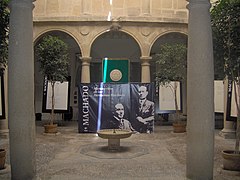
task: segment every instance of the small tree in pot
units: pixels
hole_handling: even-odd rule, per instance
[[[43,75],[47,77],[48,81],[50,81],[52,91],[52,95],[51,99],[52,103],[51,109],[50,124],[51,128],[54,124],[54,110],[55,102],[54,91],[55,83],[58,81],[62,82],[67,79],[66,78],[68,75],[68,48],[67,44],[57,37],[52,36],[48,35],[49,36],[44,37],[42,41],[38,44],[36,48],[36,52],[40,65],[40,69]],[[55,131],[53,131],[49,130],[49,132],[55,133]],[[45,131],[46,133],[46,128]]]
[[[176,111],[174,119],[174,123],[181,124],[185,124],[186,126],[186,123],[182,123],[182,120],[180,114],[177,95],[178,81],[182,81],[186,79],[187,68],[187,49],[185,45],[181,43],[174,43],[172,44],[164,44],[160,46],[160,54],[155,54],[153,58],[155,61],[157,66],[156,73],[156,81],[158,85],[165,86],[170,87],[170,88],[173,93],[174,97],[175,111]],[[178,130],[177,130],[173,132],[178,132]],[[173,83],[171,82],[174,81]]]
[[[212,18],[212,22],[214,42],[214,58],[217,65],[221,64],[222,73],[229,79],[233,81],[233,87],[235,94],[235,101],[237,108],[236,134],[235,151],[229,150],[223,151],[223,155],[224,161],[223,160],[224,169],[235,170],[240,171],[240,149],[239,145],[240,141],[240,45],[239,47],[240,41],[240,17],[239,19],[240,4],[239,0],[220,0],[215,3],[211,12]]]

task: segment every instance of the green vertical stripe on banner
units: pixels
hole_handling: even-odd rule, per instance
[[[104,83],[109,82],[126,83],[130,82],[129,81],[129,61],[125,59],[109,59],[105,58],[103,61],[103,66],[102,64],[103,70],[103,81]]]
[[[107,71],[108,61],[106,57],[103,61],[103,81],[104,83],[107,82]]]

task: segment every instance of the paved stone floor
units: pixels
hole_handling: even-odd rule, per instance
[[[107,150],[107,140],[99,138],[94,134],[79,134],[77,128],[77,122],[64,122],[59,128],[60,133],[57,135],[44,135],[41,122],[37,122],[36,131],[36,159],[37,179],[46,180],[68,180],[91,179],[148,179],[153,180],[157,179],[164,180],[182,180],[186,179],[185,175],[186,171],[186,133],[172,133],[172,126],[155,126],[155,130],[153,134],[134,134],[129,138],[121,140],[121,151],[117,152],[112,152]],[[222,169],[222,164],[221,151],[224,149],[232,149],[234,146],[234,140],[228,140],[224,139],[218,135],[219,130],[215,130],[216,133],[215,138],[214,175],[215,180],[240,180],[240,172],[236,172],[226,171]],[[10,179],[10,168],[8,165],[7,169],[0,171],[0,180]],[[3,135],[0,140],[0,146],[9,149],[8,138]],[[9,154],[6,161],[9,165]]]

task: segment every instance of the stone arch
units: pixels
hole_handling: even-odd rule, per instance
[[[169,34],[173,34],[172,33],[176,34],[180,34],[187,37],[188,34],[184,31],[176,31],[172,30],[170,31],[166,31],[156,36],[152,41],[150,45],[149,51],[149,55],[151,55],[151,52],[154,45],[159,39]]]
[[[80,52],[82,52],[82,47],[79,41],[78,40],[77,35],[73,33],[73,31],[68,30],[61,28],[50,28],[46,29],[43,29],[45,30],[39,31],[36,35],[35,34],[33,38],[34,46],[37,41],[38,43],[38,41],[44,34],[55,31],[59,31],[67,34],[72,38],[73,38],[78,45],[79,49],[80,47]]]
[[[80,82],[80,77],[76,76],[79,75],[79,68],[81,71],[81,65],[79,60],[78,59],[81,53],[81,49],[78,42],[71,33],[57,29],[49,29],[45,31],[41,31],[34,39],[34,46],[36,46],[43,37],[49,34],[58,36],[63,38],[61,39],[69,45],[69,76],[71,76],[71,80],[70,85],[71,85],[70,90],[70,106],[74,107],[74,94],[76,90],[76,81]],[[38,62],[35,60],[34,64],[35,74],[34,72],[35,92],[35,112],[37,113],[41,113],[43,114],[43,119],[47,119],[48,114],[42,113],[42,96],[43,92],[42,93],[43,87],[43,76],[41,75]],[[36,60],[36,55],[35,58]]]
[[[163,33],[156,36],[152,44],[151,43],[150,53],[149,51],[150,56],[154,55],[154,54],[158,53],[157,50],[157,46],[159,46],[161,44],[169,42],[181,42],[186,44],[187,46],[187,34],[185,32],[179,31],[167,31]],[[155,72],[155,62],[152,61],[151,64],[151,72],[154,72],[152,73],[151,74],[151,78],[153,81],[154,77],[153,75]]]
[[[156,37],[154,43],[152,43],[150,51],[150,55],[152,56],[157,53],[162,53],[158,51],[161,44],[167,43],[171,43],[178,42],[186,44],[187,47],[187,34],[183,32],[172,31],[168,31],[166,32],[165,32]],[[187,90],[186,91],[187,87],[186,86],[187,82],[185,81],[183,81],[181,85],[181,105],[183,113],[186,114],[187,108],[187,94],[186,96]],[[154,75],[156,71],[156,66],[155,61],[152,61],[151,64],[151,73],[152,71],[151,78],[152,80],[156,78],[155,77]],[[159,110],[158,105],[159,107],[158,101],[157,103],[157,111]]]
[[[140,48],[141,54],[141,55],[143,54],[143,50],[141,49],[143,49],[142,44],[138,38],[132,33],[129,31],[122,29],[120,30],[119,31],[127,34],[135,40]],[[90,50],[92,46],[96,39],[102,35],[111,31],[108,29],[106,31],[106,29],[102,31],[95,35],[95,36],[92,40],[90,44]]]
[[[95,73],[90,75],[91,79],[91,81],[98,82],[102,81],[101,80],[101,60],[106,57],[111,58],[122,58],[129,59],[130,61],[130,81],[140,81],[140,71],[141,73],[140,64],[140,59],[142,50],[141,49],[139,41],[136,41],[136,37],[133,37],[132,35],[125,31],[121,30],[115,31],[106,30],[101,32],[93,38],[93,42],[92,40],[91,45],[90,55],[92,59],[91,62],[91,73],[94,72],[100,72],[100,73],[97,77]],[[133,71],[133,69],[137,69],[136,68],[138,69]],[[96,77],[97,79],[93,78]]]

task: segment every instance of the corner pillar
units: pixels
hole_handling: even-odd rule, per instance
[[[200,180],[213,179],[213,172],[214,140],[214,77],[213,54],[212,34],[210,16],[210,9],[211,5],[209,0],[189,0],[187,7],[189,11],[188,34],[188,54],[187,61],[188,59],[187,80],[187,102],[188,108],[187,115],[188,113],[187,130],[187,163],[186,172],[187,178]]]
[[[152,58],[153,57],[143,56],[141,58],[140,56],[141,64],[141,82],[144,83],[149,83],[151,82],[150,77],[150,61]]]
[[[183,115],[187,115],[187,81],[185,78],[182,83],[182,111]]]
[[[33,0],[10,0],[10,22],[9,26],[10,30],[9,39],[9,50],[8,73],[8,88],[9,92],[8,97],[9,97],[8,106],[9,131],[10,151],[11,175],[11,179],[36,179],[35,146],[35,127],[34,104],[34,67],[33,44],[33,16],[32,12],[33,8]]]
[[[81,80],[81,82],[84,83],[90,83],[90,65],[91,57],[82,57],[80,58],[82,62]]]
[[[225,79],[224,82],[224,127],[220,132],[219,134],[226,139],[235,139],[236,137],[236,129],[234,127],[234,122],[232,121],[228,121],[227,118],[227,107],[228,91],[228,79]]]

